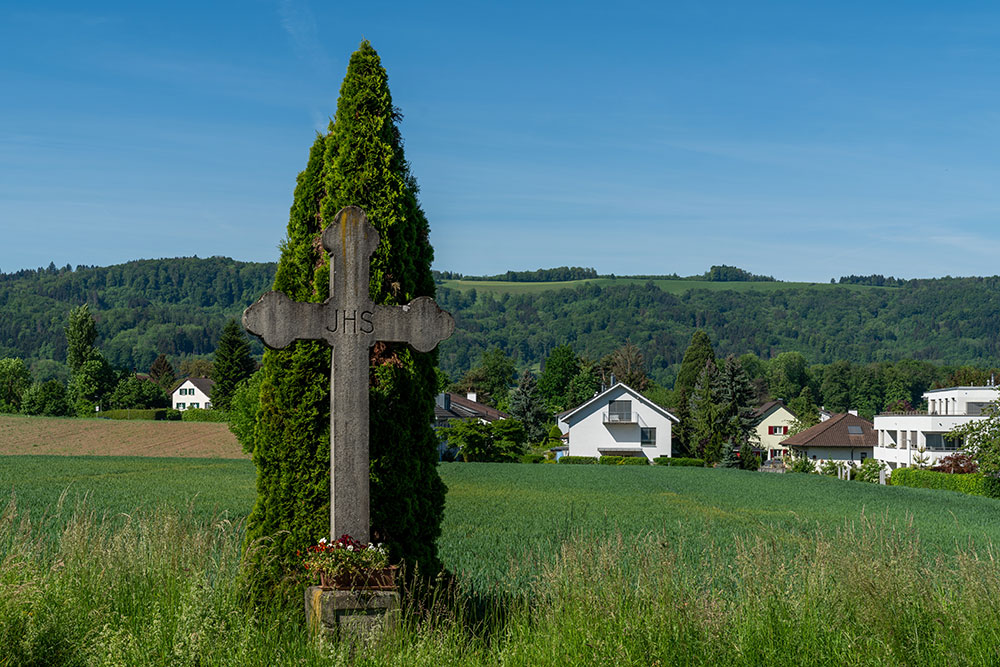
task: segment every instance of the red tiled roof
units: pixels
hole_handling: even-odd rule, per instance
[[[834,416],[828,420],[787,438],[779,444],[792,447],[822,446],[827,447],[874,447],[877,443],[877,435],[874,430],[872,423],[860,417],[847,413],[842,413]],[[860,426],[861,434],[853,434],[848,432],[848,426]]]

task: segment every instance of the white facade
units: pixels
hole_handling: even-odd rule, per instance
[[[199,387],[190,378],[181,383],[172,393],[172,408],[181,411],[191,408],[212,409],[211,397],[205,391],[206,388],[210,390],[210,386],[204,387],[206,382],[202,380],[203,387]]]
[[[789,430],[795,418],[794,414],[790,412],[784,404],[779,401],[772,401],[761,408],[758,422],[755,428],[758,440],[757,447],[763,451],[763,460],[779,458],[787,453],[787,447],[780,443],[788,436]]]
[[[927,465],[935,465],[938,460],[953,453],[961,448],[961,443],[947,440],[942,436],[954,428],[983,418],[983,407],[999,398],[997,387],[957,387],[927,391],[922,397],[928,401],[928,413],[917,412],[902,414],[895,413],[876,415],[873,423],[879,439],[873,453],[875,458],[888,464],[891,469],[915,465],[914,457],[927,456]]]
[[[657,457],[671,456],[671,441],[672,425],[678,422],[676,417],[626,385],[619,383],[559,418],[560,427],[568,434],[568,455],[594,457],[605,455],[628,456],[644,456],[651,460]]]
[[[873,447],[850,447],[818,446],[810,446],[808,447],[795,447],[796,450],[804,452],[807,457],[818,465],[828,461],[862,463],[865,459],[873,456]]]

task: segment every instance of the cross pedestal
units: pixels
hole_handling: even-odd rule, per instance
[[[305,303],[292,301],[282,292],[270,291],[243,313],[243,326],[272,349],[284,348],[299,340],[322,340],[332,347],[330,415],[331,465],[330,539],[334,540],[346,533],[365,544],[369,539],[370,503],[369,494],[369,349],[376,342],[406,342],[419,352],[428,352],[454,332],[454,319],[429,297],[418,297],[405,306],[376,305],[369,298],[370,257],[379,244],[379,234],[359,207],[349,206],[340,210],[322,235],[323,246],[330,255],[330,296],[324,303]]]

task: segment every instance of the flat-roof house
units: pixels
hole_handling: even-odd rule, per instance
[[[915,465],[914,457],[927,457],[926,464],[932,466],[940,459],[961,449],[963,443],[945,437],[953,428],[985,418],[983,412],[986,406],[1000,397],[996,386],[976,387],[968,386],[929,390],[922,395],[928,406],[926,411],[911,411],[903,413],[885,413],[874,416],[874,428],[877,434],[877,442],[874,456],[888,465],[890,469]]]

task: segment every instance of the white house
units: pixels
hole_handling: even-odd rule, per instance
[[[876,438],[871,422],[851,413],[841,413],[787,438],[782,441],[782,445],[802,454],[818,464],[829,460],[859,464],[867,458],[872,457]]]
[[[888,464],[890,469],[915,466],[914,457],[927,457],[927,464],[933,466],[937,461],[961,448],[962,442],[946,439],[944,435],[954,428],[983,418],[983,407],[998,399],[997,386],[981,387],[958,387],[930,390],[922,394],[929,407],[926,412],[888,413],[876,415],[874,419],[874,427],[877,434],[877,443],[873,453],[875,458]]]
[[[602,455],[631,456],[644,456],[651,460],[657,457],[671,456],[671,428],[679,420],[669,412],[622,383],[618,383],[576,408],[559,416],[560,427],[568,434],[567,454],[573,456],[598,457]]]
[[[188,378],[175,387],[171,393],[172,401],[172,408],[181,411],[191,408],[212,409],[211,396],[214,381],[207,378]]]
[[[787,447],[781,443],[788,436],[789,428],[796,417],[781,400],[772,400],[759,407],[755,412],[756,420],[756,432],[759,443],[758,447],[762,450],[764,459],[776,459],[787,453]]]

